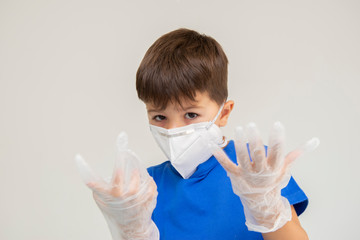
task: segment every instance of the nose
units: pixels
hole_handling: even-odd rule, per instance
[[[187,125],[184,122],[178,119],[171,119],[173,120],[168,120],[168,122],[166,126],[164,127],[167,129],[171,129],[181,127]]]

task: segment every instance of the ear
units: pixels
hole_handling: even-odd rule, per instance
[[[218,119],[217,124],[219,127],[223,127],[226,126],[228,119],[232,110],[234,106],[234,101],[230,100],[224,104],[223,109]]]

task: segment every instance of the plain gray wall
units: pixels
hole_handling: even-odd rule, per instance
[[[258,124],[265,140],[274,121],[281,120],[287,131],[288,151],[315,135],[321,139],[320,148],[297,161],[293,168],[293,174],[310,199],[308,210],[299,218],[311,239],[354,239],[358,234],[358,222],[360,197],[359,172],[360,96],[360,1],[329,1],[311,0],[295,1],[262,1],[163,0],[111,1],[77,0],[7,1],[1,0],[0,6],[0,240],[41,239],[111,239],[104,219],[93,200],[90,190],[85,187],[78,174],[73,158],[79,151],[98,173],[106,176],[111,174],[115,153],[115,140],[118,133],[124,129],[129,135],[131,148],[141,156],[146,166],[161,163],[165,158],[154,142],[148,128],[144,105],[137,98],[135,87],[135,72],[146,50],[160,35],[181,27],[187,27],[212,36],[221,43],[229,59],[229,99],[235,100],[235,109],[224,132],[231,139],[234,127],[253,121]]]

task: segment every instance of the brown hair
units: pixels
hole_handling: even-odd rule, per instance
[[[147,103],[151,103],[163,110],[170,101],[177,103],[181,106],[181,99],[195,100],[196,91],[207,92],[210,98],[220,105],[226,100],[228,95],[227,86],[227,67],[228,61],[226,56],[220,45],[215,39],[192,30],[186,29],[178,29],[162,36],[157,40],[153,44],[146,53],[138,69],[136,76],[136,87],[139,99]]]

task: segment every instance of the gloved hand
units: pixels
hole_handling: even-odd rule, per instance
[[[157,187],[153,179],[149,175],[146,170],[141,164],[138,158],[132,151],[127,148],[127,136],[124,132],[119,135],[117,141],[118,153],[112,177],[108,179],[104,179],[95,174],[82,157],[78,155],[75,157],[80,174],[85,183],[93,192],[93,196],[98,206],[102,212],[107,222],[114,240],[159,240],[159,232],[155,224],[151,219],[152,213],[156,205]]]
[[[304,153],[315,149],[319,144],[319,140],[314,138],[307,142],[302,146],[284,156],[284,145],[285,137],[284,128],[280,122],[276,122],[273,127],[269,140],[268,152],[266,157],[265,149],[255,124],[251,123],[247,126],[246,133],[246,137],[241,127],[236,128],[235,137],[235,146],[238,165],[234,164],[228,157],[224,151],[215,144],[211,144],[214,156],[224,168],[230,178],[234,193],[239,196],[244,208],[246,223],[249,230],[264,233],[276,231],[291,220],[291,207],[287,199],[281,196],[281,189],[287,185],[291,176],[290,171],[290,167],[294,161]],[[249,153],[248,150],[246,140],[249,142]]]

